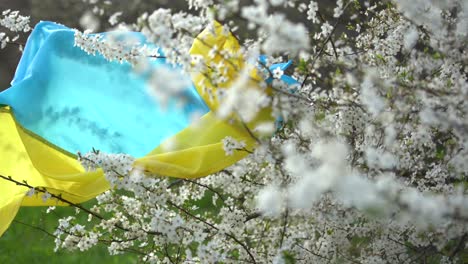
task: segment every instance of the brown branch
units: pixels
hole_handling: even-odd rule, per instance
[[[245,177],[243,177],[239,178],[243,181],[245,181],[253,184],[259,186],[265,186],[265,184],[260,183],[250,180]],[[225,173],[232,177],[234,177],[234,175],[229,171],[225,169],[225,170],[220,171],[224,173]]]
[[[465,233],[460,239],[458,243],[457,244],[456,248],[451,252],[450,257],[449,255],[450,260],[454,260],[453,259],[461,250],[465,248],[465,245],[468,238],[468,233]]]
[[[167,242],[166,244],[165,242],[164,247],[165,256],[169,259],[170,263],[174,263],[173,264],[175,263],[170,256],[168,249]]]
[[[238,115],[241,122],[243,126],[251,137],[259,144],[261,144],[261,142],[253,133],[247,125],[241,118],[241,117],[237,112],[237,116]]]
[[[40,227],[28,224],[17,220],[13,220],[14,222],[42,232],[51,237],[56,238],[58,237],[45,229]],[[129,248],[122,250],[131,253],[143,255],[145,254],[141,252],[134,249]],[[97,241],[104,243],[108,245],[112,242],[120,242],[115,240],[110,241],[108,240],[100,239]],[[71,234],[63,230],[60,231],[62,231],[69,235],[70,235],[81,237],[75,234]]]
[[[63,198],[61,194],[58,195],[53,193],[48,192],[47,188],[43,187],[36,187],[29,185],[26,181],[20,182],[15,180],[10,176],[6,176],[0,175],[0,178],[14,183],[19,186],[21,186],[25,187],[29,189],[34,189],[36,193],[37,192],[42,193],[49,193],[51,196],[53,198],[68,205],[79,209],[87,213],[92,215],[97,218],[101,220],[106,220],[106,218],[86,208],[79,204],[75,203],[72,202],[64,198]],[[131,231],[118,224],[113,225],[119,229],[123,231]],[[148,231],[147,233],[153,235],[161,235],[161,233],[157,232],[152,232]]]
[[[217,231],[219,231],[219,229],[213,224],[209,222],[204,219],[193,214],[184,208],[175,204],[170,201],[167,203],[181,211],[188,216],[197,220]],[[228,233],[225,233],[225,235],[233,240],[241,246],[247,253],[250,256],[252,263],[257,263],[254,256],[253,255],[250,251],[248,247],[241,241],[232,234]]]
[[[15,180],[10,176],[6,176],[0,175],[0,178],[14,183],[19,186],[27,187],[29,189],[33,189],[38,192],[43,193],[48,193],[52,196],[50,197],[57,199],[57,200],[84,211],[89,214],[93,215],[95,217],[100,219],[104,219],[102,216],[94,212],[93,212],[86,208],[80,205],[67,200],[62,197],[61,194],[57,195],[53,193],[47,191],[47,189],[43,187],[36,187],[29,185],[26,181],[20,182],[16,180]]]
[[[282,248],[283,243],[285,235],[286,235],[287,229],[288,220],[289,214],[289,210],[287,207],[286,210],[284,214],[283,221],[283,226],[281,231],[280,240],[279,248]]]
[[[263,215],[259,212],[255,212],[247,216],[244,222],[245,223],[246,223],[251,220],[255,219],[262,216]]]
[[[49,236],[56,238],[57,236],[51,233],[45,229],[40,227],[31,225],[20,221],[15,219],[14,218],[13,222],[29,227],[33,229],[39,230],[40,231],[48,235]]]
[[[225,203],[225,199],[224,199],[223,195],[221,195],[218,191],[213,188],[209,186],[198,182],[194,180],[186,179],[183,180],[185,181],[194,184],[207,189],[214,193]],[[232,208],[229,207],[230,211],[232,211]]]
[[[304,247],[297,243],[293,244],[295,245],[307,252],[313,255],[323,259],[330,260],[331,260],[330,258],[323,256],[308,249]]]
[[[178,185],[182,184],[184,180],[185,179],[178,179],[176,180],[175,180],[168,185],[167,189],[169,189]]]
[[[342,15],[343,17],[344,12],[353,1],[349,1],[345,6],[342,13],[337,19],[337,20],[333,26],[332,30],[331,31],[323,42],[317,54],[313,59],[311,63],[311,64],[312,69],[320,56],[321,56],[325,49],[326,45],[332,38],[332,37],[338,26],[341,21]],[[304,86],[306,81],[310,75],[309,72],[305,77],[301,85],[302,88]]]
[[[330,37],[330,41],[329,41],[331,44],[334,52],[335,58],[338,58],[338,55],[337,50],[332,37]],[[320,19],[322,22],[323,23],[327,22],[326,21],[322,15],[320,11],[317,11],[317,15],[318,14]]]
[[[291,97],[304,101],[307,103],[312,103],[314,102],[310,99],[297,94],[294,94],[272,86],[271,88],[275,91],[285,95]]]

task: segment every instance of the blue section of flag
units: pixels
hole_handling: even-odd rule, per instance
[[[126,153],[138,157],[143,156],[158,146],[161,142],[187,127],[193,117],[200,116],[208,112],[208,108],[193,86],[189,85],[183,95],[183,102],[174,97],[164,106],[150,96],[148,89],[148,75],[137,74],[128,63],[109,62],[99,55],[89,55],[74,45],[74,31],[61,25],[49,22],[42,22],[37,25],[29,38],[11,87],[0,94],[0,103],[11,106],[16,118],[22,126],[61,148],[73,153],[78,151],[87,152],[93,148],[112,153]],[[170,67],[163,58],[151,62],[152,67]],[[129,33],[142,40],[142,35],[137,33]],[[181,74],[179,78],[188,78]]]

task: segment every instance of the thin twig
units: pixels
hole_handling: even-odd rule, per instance
[[[0,175],[0,178],[14,183],[19,186],[27,187],[29,189],[33,189],[37,192],[42,193],[48,193],[52,196],[51,197],[55,199],[71,206],[79,209],[87,213],[92,215],[97,218],[101,220],[106,220],[106,218],[86,208],[79,204],[75,203],[72,202],[62,197],[61,194],[57,195],[53,193],[48,192],[47,188],[41,187],[36,187],[29,185],[26,181],[20,182],[16,180],[15,180],[10,176],[6,176]],[[115,224],[114,226],[124,231],[130,231],[119,224]],[[157,232],[152,232],[148,231],[147,233],[149,234],[156,235],[161,235],[161,233]]]
[[[263,215],[259,212],[255,212],[247,216],[245,220],[244,219],[244,223],[246,223],[251,220],[255,219],[262,216]]]
[[[468,233],[465,233],[460,239],[456,247],[452,252],[450,255],[450,260],[452,260],[461,250],[465,248],[465,244],[467,239],[468,239]]]
[[[51,233],[45,229],[40,227],[31,225],[20,221],[15,219],[14,218],[13,222],[29,227],[33,229],[39,230],[40,231],[48,235],[49,236],[56,238],[57,236]]]
[[[331,31],[323,42],[317,54],[313,59],[311,63],[311,68],[313,68],[316,62],[320,56],[321,56],[325,49],[326,45],[331,39],[338,26],[341,21],[342,15],[343,17],[344,12],[353,1],[349,1],[345,6],[342,13],[337,19],[337,20],[333,26]],[[304,86],[306,81],[310,76],[309,72],[305,77],[301,85],[302,88]]]
[[[335,58],[338,58],[338,55],[337,50],[332,37],[330,37],[330,42],[332,46],[334,52]],[[317,11],[317,13],[319,16],[319,17],[322,22],[323,23],[327,22],[326,21],[322,15],[320,11]]]
[[[184,179],[184,181],[194,184],[207,189],[214,193],[222,200],[225,205],[226,203],[226,202],[222,194],[213,188],[209,186],[198,182],[193,180],[188,179]],[[233,210],[229,205],[228,209],[232,212]]]
[[[287,229],[288,220],[289,214],[289,210],[287,207],[286,210],[284,214],[283,222],[283,226],[280,237],[280,241],[279,248],[282,248],[283,243],[285,235],[286,235]]]
[[[167,203],[181,211],[188,216],[197,220],[217,231],[219,231],[219,229],[213,224],[209,222],[204,219],[193,214],[184,208],[176,204],[169,201]],[[225,235],[233,240],[241,246],[247,253],[250,257],[252,261],[252,263],[257,263],[254,256],[253,255],[250,251],[248,247],[241,241],[232,234],[228,233],[225,233]]]
[[[309,253],[320,258],[328,260],[332,260],[330,258],[323,256],[308,249],[304,247],[297,243],[295,244],[293,245],[295,245]]]

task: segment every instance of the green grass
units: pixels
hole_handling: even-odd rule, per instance
[[[130,254],[114,256],[109,256],[106,246],[97,246],[85,252],[60,250],[54,253],[54,238],[42,231],[19,223],[20,222],[36,227],[40,227],[53,233],[57,225],[59,218],[69,215],[74,215],[74,209],[69,207],[57,207],[53,213],[46,214],[47,207],[21,207],[14,221],[0,239],[0,263],[4,264],[13,263],[26,263],[30,264],[35,263],[115,263],[135,263],[139,262],[136,256]],[[81,214],[84,218],[86,214]]]

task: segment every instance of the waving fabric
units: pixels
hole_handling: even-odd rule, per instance
[[[89,55],[74,45],[74,31],[64,26],[49,22],[41,22],[35,28],[28,40],[11,87],[0,94],[0,175],[9,176],[20,182],[25,181],[32,186],[46,188],[50,193],[61,194],[63,198],[75,203],[85,202],[110,188],[101,170],[86,172],[73,153],[89,151],[94,148],[108,153],[126,153],[138,158],[134,165],[157,175],[184,178],[202,177],[223,169],[244,157],[248,153],[239,151],[230,156],[225,155],[221,140],[227,136],[246,142],[248,148],[254,148],[255,142],[245,125],[235,118],[228,121],[216,117],[214,103],[208,102],[197,86],[189,85],[183,93],[185,105],[181,106],[175,97],[164,106],[152,99],[147,90],[148,76],[134,73],[129,63],[108,62],[100,55]],[[56,205],[57,201],[49,200],[43,201],[40,195],[26,196],[28,189],[6,180],[0,180],[0,236],[6,230],[21,206],[33,206]],[[195,41],[191,53],[201,55],[208,59],[205,45],[218,46],[235,53],[239,48],[236,39],[230,34],[219,35],[220,25],[214,33],[206,30],[200,34],[201,42]],[[164,59],[151,60],[151,67],[168,67],[175,72],[179,70],[167,64]],[[144,38],[139,33],[128,33],[137,38],[144,42]],[[266,110],[262,119],[272,119],[271,114]],[[181,73],[180,78],[190,78]],[[192,122],[195,116],[202,117]],[[285,67],[284,63],[275,67]],[[240,59],[238,66],[243,67]]]

